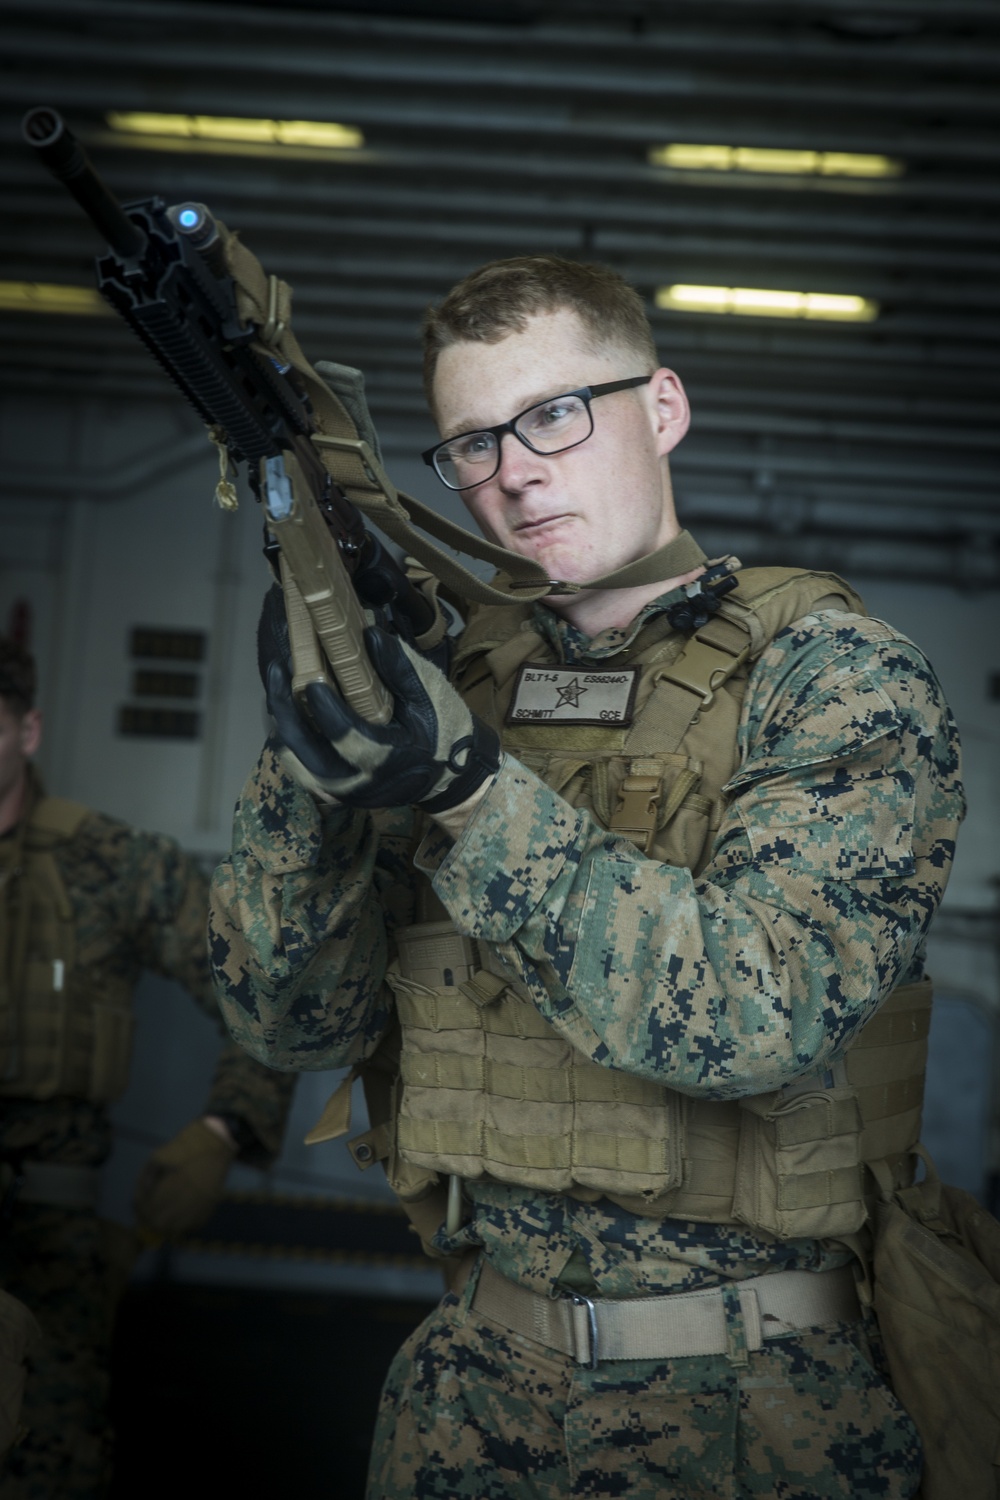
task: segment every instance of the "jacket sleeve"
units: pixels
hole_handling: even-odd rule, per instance
[[[182,984],[225,1039],[220,1051],[204,1113],[236,1114],[250,1128],[257,1144],[241,1150],[241,1156],[257,1165],[267,1165],[280,1151],[295,1084],[294,1076],[273,1071],[247,1054],[226,1036],[212,981],[208,952],[208,879],[197,863],[169,838],[131,830],[129,837],[132,866],[130,890],[134,905],[137,958],[144,965]]]
[[[241,795],[235,812],[232,852],[217,868],[212,883],[209,937],[217,1000],[233,1038],[255,1057],[279,1069],[325,1069],[351,1064],[372,1051],[392,1020],[392,998],[384,979],[393,928],[412,919],[413,815],[408,809],[378,817],[338,807],[322,807],[282,769],[278,745],[268,742]]]
[[[557,797],[520,763],[510,758],[456,844],[441,836],[426,838],[417,856],[460,931],[495,945],[496,956],[527,989],[540,1012],[577,1048],[604,1065],[635,1073],[690,1094],[722,1099],[766,1092],[831,1060],[897,982],[921,975],[925,929],[944,891],[963,805],[955,728],[933,673],[918,649],[877,620],[828,615],[807,617],[776,637],[754,668],[742,709],[739,769],[726,788],[728,803],[709,864],[700,876],[647,858]]]

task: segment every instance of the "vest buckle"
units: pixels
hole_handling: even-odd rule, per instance
[[[749,645],[735,655],[695,636],[690,639],[677,660],[657,672],[658,679],[670,681],[696,695],[701,700],[700,708],[708,708],[714,695],[735,673],[749,655]]]

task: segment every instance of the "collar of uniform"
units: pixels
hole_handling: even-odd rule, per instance
[[[45,788],[40,774],[34,762],[28,762],[27,770],[28,778],[28,786],[23,815],[25,819],[46,796]]]
[[[574,625],[540,603],[534,604],[532,624],[553,648],[560,660],[568,664],[578,663],[585,659],[598,661],[610,658],[627,649],[650,620],[687,596],[684,586],[678,586],[657,597],[642,608],[626,627],[605,630],[591,639]]]

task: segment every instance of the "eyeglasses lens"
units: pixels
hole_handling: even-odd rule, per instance
[[[592,432],[592,421],[588,404],[576,394],[546,400],[522,413],[513,424],[515,433],[530,450],[545,454],[556,453],[583,442]],[[455,490],[485,482],[496,473],[500,462],[500,440],[496,432],[481,431],[464,434],[440,446],[435,453],[435,466],[444,483]]]
[[[566,447],[574,445],[590,433],[590,418],[587,404],[578,396],[568,395],[549,400],[531,408],[517,419],[514,430],[535,450],[546,453],[558,452]]]
[[[459,489],[483,482],[495,472],[498,466],[498,441],[495,433],[485,431],[464,434],[439,447],[434,456],[435,468],[448,487]]]

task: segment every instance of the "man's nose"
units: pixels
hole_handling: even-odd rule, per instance
[[[519,491],[532,482],[538,482],[544,474],[544,456],[533,452],[512,430],[502,434],[499,440],[499,464],[495,479],[504,490]]]

